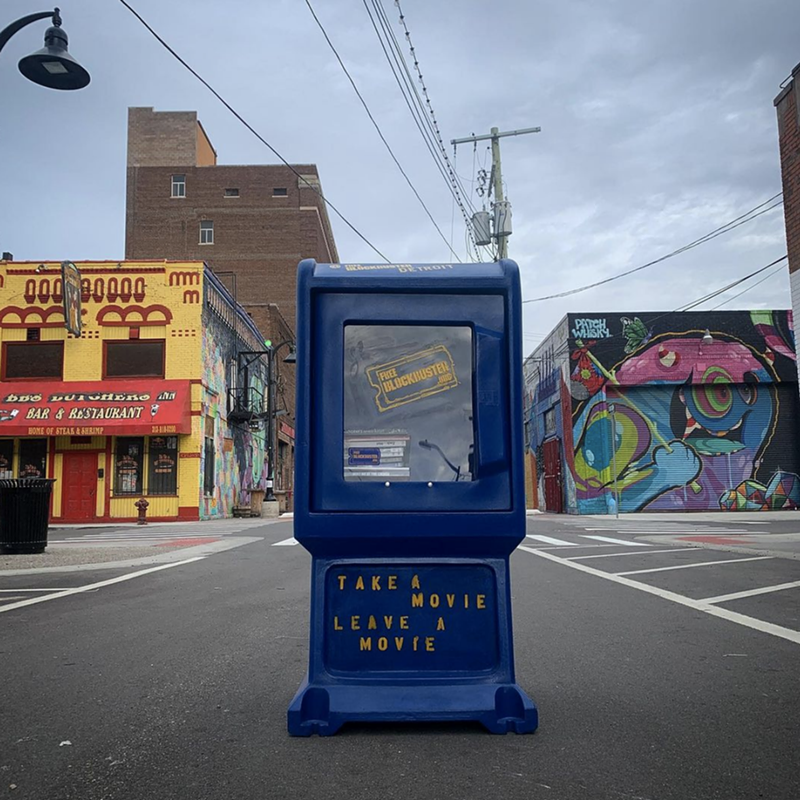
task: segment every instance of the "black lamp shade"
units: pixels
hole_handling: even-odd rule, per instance
[[[38,51],[21,59],[19,63],[19,69],[24,76],[33,82],[46,87],[61,90],[72,90],[84,88],[90,81],[90,75],[67,51],[68,38],[63,29],[59,27],[50,27],[45,34],[45,47]]]

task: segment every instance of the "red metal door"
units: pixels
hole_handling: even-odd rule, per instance
[[[546,511],[556,513],[563,513],[563,500],[560,445],[559,439],[552,439],[545,442],[543,447],[544,463],[544,482]]]
[[[62,519],[76,522],[96,519],[97,465],[98,461],[96,453],[77,451],[71,451],[63,453],[62,488]]]

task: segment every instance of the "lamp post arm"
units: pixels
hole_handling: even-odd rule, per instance
[[[57,26],[61,25],[61,19],[59,13],[59,9],[55,9],[55,11],[41,12],[36,13],[25,16],[12,23],[0,32],[0,52],[13,35],[23,28],[32,23],[47,18],[52,18],[53,24]]]

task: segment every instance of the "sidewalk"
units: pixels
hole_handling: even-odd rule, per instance
[[[260,540],[263,536],[251,535],[251,531],[279,522],[291,521],[292,515],[283,515],[279,518],[230,518],[192,522],[157,523],[141,526],[134,523],[86,524],[52,526],[49,530],[47,547],[45,553],[33,555],[0,555],[0,575],[17,575],[136,567],[208,555]]]

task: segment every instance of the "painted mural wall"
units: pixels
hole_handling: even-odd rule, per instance
[[[524,362],[523,373],[525,386],[524,413],[526,440],[526,456],[532,463],[530,480],[536,496],[533,506],[543,511],[577,513],[575,487],[569,467],[572,463],[572,445],[571,408],[569,392],[568,318],[565,317],[553,331]],[[553,454],[558,456],[560,463],[557,468],[553,463]]]
[[[791,311],[733,311],[627,314],[569,315],[569,363],[568,385],[572,446],[564,461],[578,513],[612,513],[617,502],[620,512],[686,510],[757,510],[800,508],[797,372]]]
[[[264,344],[253,337],[239,324],[240,331],[236,331],[232,310],[212,285],[206,283],[202,336],[203,370],[205,386],[203,406],[204,430],[213,430],[215,466],[213,491],[206,492],[203,479],[206,467],[206,448],[202,448],[200,476],[200,518],[231,517],[235,506],[250,505],[250,490],[266,488],[267,467],[266,462],[266,422],[262,421],[255,431],[245,422],[228,420],[229,401],[228,390],[234,382],[239,388],[247,383],[254,391],[253,397],[263,397],[266,405],[267,374],[264,359],[254,359],[244,375],[236,356],[238,352],[262,350]]]

